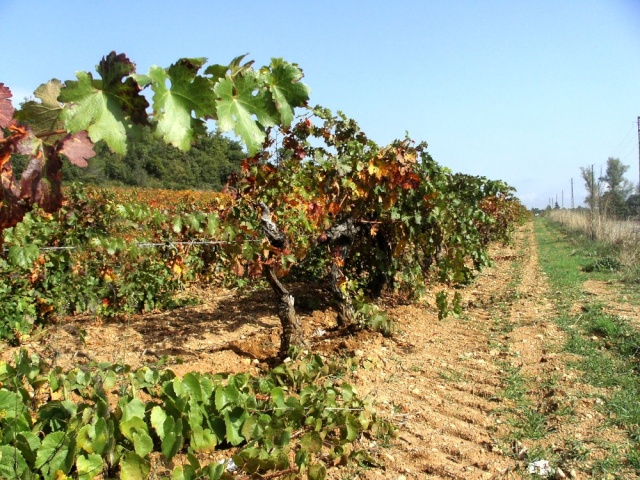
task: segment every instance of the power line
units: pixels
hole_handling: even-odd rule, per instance
[[[619,144],[617,148],[613,151],[617,153],[616,154],[615,157],[619,157],[619,153],[622,149],[627,147],[628,142],[633,138],[631,135],[636,125],[636,122],[631,122],[631,124],[630,128],[623,139]]]

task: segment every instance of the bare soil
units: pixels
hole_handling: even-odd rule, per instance
[[[604,417],[594,409],[598,394],[578,381],[578,374],[566,366],[570,356],[559,352],[565,336],[552,320],[555,314],[546,279],[539,269],[533,227],[529,225],[520,230],[512,246],[495,246],[490,253],[496,265],[483,271],[471,285],[459,290],[466,310],[460,318],[450,317],[440,322],[433,300],[404,306],[391,303],[386,307],[398,330],[392,338],[366,331],[344,337],[335,330],[336,316],[321,291],[296,291],[298,310],[311,350],[327,355],[356,356],[361,366],[347,379],[361,396],[373,396],[379,414],[391,419],[398,427],[398,436],[387,446],[363,440],[360,446],[367,449],[385,465],[381,470],[338,466],[329,468],[329,478],[406,479],[483,479],[518,478],[530,459],[527,439],[515,443],[508,440],[520,415],[513,400],[504,395],[509,373],[515,370],[528,381],[526,395],[534,408],[547,415],[548,433],[541,441],[556,451],[568,451],[562,467],[568,478],[584,478],[587,463],[572,459],[569,449],[574,448],[576,439],[589,448],[595,459],[602,441],[621,442],[624,435],[606,424]],[[278,351],[280,328],[270,290],[245,292],[219,289],[199,290],[200,305],[163,313],[135,316],[125,320],[103,321],[87,317],[66,319],[26,345],[62,367],[74,366],[91,360],[128,363],[133,366],[156,362],[165,355],[170,359],[170,368],[179,375],[190,371],[258,374],[267,368]],[[13,350],[6,348],[0,357],[10,359]]]

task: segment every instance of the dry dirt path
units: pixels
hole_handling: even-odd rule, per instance
[[[550,343],[561,342],[561,334],[548,319],[552,316],[553,305],[545,298],[547,286],[539,270],[532,228],[528,226],[519,232],[513,247],[494,247],[492,254],[496,265],[484,271],[471,286],[461,291],[465,312],[462,318],[449,318],[439,322],[434,308],[411,306],[396,307],[392,312],[400,331],[395,340],[371,341],[359,345],[354,354],[362,356],[365,368],[359,372],[356,384],[362,394],[374,394],[381,408],[399,425],[399,437],[390,448],[377,448],[386,463],[386,472],[370,471],[365,478],[451,478],[458,479],[497,478],[513,470],[516,460],[500,437],[504,434],[505,412],[511,406],[504,396],[506,365],[515,364],[533,374],[545,375],[544,370],[556,368],[549,360]]]
[[[401,330],[395,341],[360,343],[355,352],[375,367],[359,371],[356,384],[361,392],[376,396],[380,407],[399,427],[398,438],[389,449],[371,445],[386,462],[386,471],[370,471],[353,478],[426,479],[483,479],[538,478],[527,474],[528,465],[539,458],[539,452],[546,452],[556,472],[551,478],[596,478],[587,473],[594,461],[607,457],[607,446],[625,444],[625,434],[609,424],[597,407],[607,392],[580,382],[580,373],[567,365],[578,358],[561,351],[567,336],[553,320],[557,316],[548,282],[540,269],[533,227],[531,223],[520,230],[512,247],[494,247],[491,253],[496,265],[484,271],[471,286],[461,291],[466,308],[462,318],[438,321],[434,308],[410,306],[396,308],[391,312]],[[334,478],[351,478],[335,474]]]

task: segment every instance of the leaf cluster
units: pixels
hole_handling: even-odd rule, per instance
[[[147,367],[132,370],[124,364],[91,364],[68,371],[49,367],[37,356],[21,350],[12,364],[0,362],[0,474],[5,478],[67,478],[90,479],[103,475],[129,479],[146,479],[153,467],[150,454],[158,451],[164,469],[171,468],[172,460],[179,455],[187,461],[172,469],[171,478],[232,479],[237,475],[282,471],[297,479],[303,471],[311,478],[324,479],[327,463],[369,458],[365,453],[355,450],[352,445],[363,434],[385,436],[393,434],[392,426],[378,418],[368,402],[359,398],[352,386],[334,379],[342,367],[327,363],[317,355],[303,357],[293,364],[277,367],[265,376],[188,373],[180,379],[170,371]],[[202,453],[231,450],[226,461],[201,464]]]
[[[135,65],[126,55],[110,52],[96,67],[98,79],[92,73],[81,71],[76,74],[77,79],[64,82],[54,79],[38,88],[34,100],[26,101],[17,112],[11,102],[11,90],[0,83],[0,174],[2,178],[2,194],[0,206],[0,229],[15,225],[36,204],[50,212],[60,209],[62,202],[61,183],[63,158],[80,167],[85,167],[88,159],[95,155],[94,144],[102,140],[113,152],[124,155],[131,140],[141,138],[145,127],[149,127],[153,135],[182,150],[189,150],[197,135],[206,135],[206,121],[215,121],[222,132],[233,131],[244,143],[251,154],[256,153],[265,141],[267,130],[274,126],[286,127],[292,122],[294,109],[305,104],[309,94],[309,88],[300,81],[303,75],[298,67],[281,59],[273,59],[270,64],[255,71],[251,62],[242,63],[245,56],[236,57],[229,65],[211,65],[205,68],[206,58],[183,58],[167,68],[153,66],[146,75],[136,73]],[[28,156],[28,165],[17,182],[10,159],[16,155]],[[143,91],[146,87],[152,92],[150,105]]]

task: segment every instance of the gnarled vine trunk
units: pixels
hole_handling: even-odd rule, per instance
[[[282,327],[281,341],[279,355],[282,359],[286,357],[291,346],[301,347],[306,346],[302,332],[301,325],[296,315],[294,303],[295,301],[293,296],[278,279],[273,267],[269,265],[264,265],[264,273],[275,294],[278,310],[278,314]]]
[[[358,227],[354,218],[350,218],[342,222],[335,225],[325,232],[323,242],[329,243],[331,251],[332,262],[330,273],[330,289],[334,299],[338,316],[337,321],[339,326],[348,327],[356,326],[356,312],[351,297],[341,286],[346,281],[346,277],[341,268],[344,264],[358,232]]]
[[[280,281],[273,266],[269,264],[264,264],[263,268],[263,272],[267,280],[275,294],[278,310],[278,315],[280,319],[282,327],[281,342],[279,353],[280,358],[285,358],[287,355],[291,346],[301,347],[305,346],[305,344],[300,323],[296,315],[295,308],[295,300],[293,296]],[[262,228],[264,233],[271,245],[279,249],[287,248],[288,244],[287,238],[282,231],[275,223],[272,219],[270,210],[266,204],[260,202],[259,205],[262,210],[262,214],[260,219]]]
[[[356,321],[356,313],[349,294],[341,289],[341,285],[344,281],[345,277],[338,265],[339,260],[337,258],[333,257],[330,273],[330,289],[334,299],[337,312],[337,322],[339,326],[344,327],[355,325]]]

